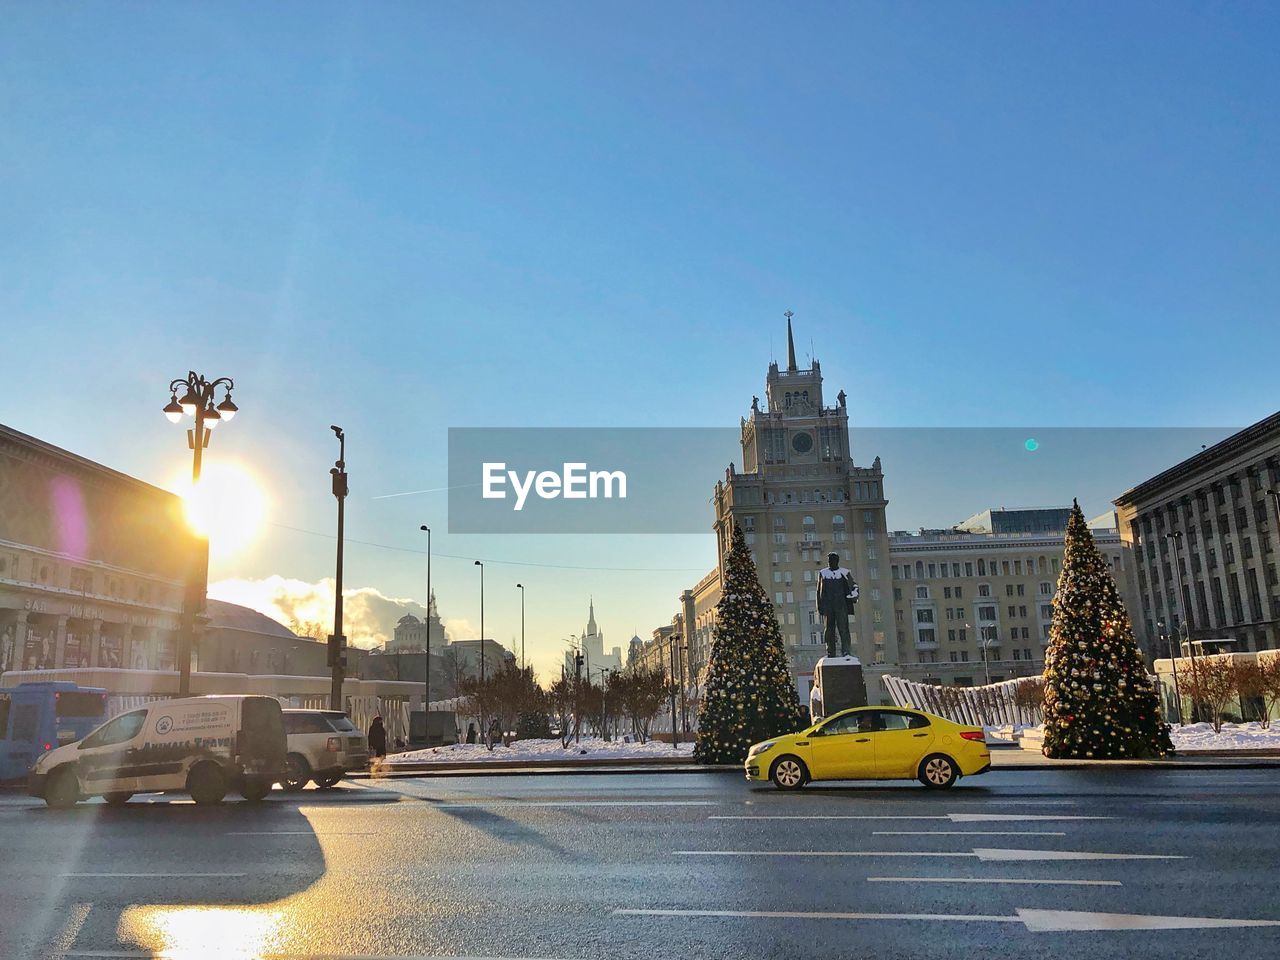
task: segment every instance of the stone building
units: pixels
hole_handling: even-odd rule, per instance
[[[858,466],[850,442],[845,394],[841,390],[834,405],[825,404],[820,363],[814,358],[807,369],[797,367],[791,320],[788,315],[786,369],[771,362],[766,377],[764,406],[754,397],[750,416],[741,420],[742,469],[731,464],[714,489],[715,528],[720,568],[730,545],[734,523],[742,528],[764,587],[774,604],[793,674],[810,677],[815,661],[825,653],[816,606],[817,572],[833,551],[861,584],[862,598],[850,626],[855,654],[865,663],[893,663],[898,659],[889,574],[884,482],[879,456],[868,466]],[[708,644],[699,640],[699,657],[710,651]]]
[[[1139,608],[1134,614],[1135,626],[1153,654],[1168,657],[1170,637],[1194,640],[1229,639],[1240,652],[1280,647],[1280,583],[1277,576],[1280,517],[1280,413],[1276,413],[1142,482],[1115,499],[1121,538],[1134,550]]]
[[[434,590],[429,598],[429,609],[425,618],[421,619],[411,614],[407,614],[399,620],[394,629],[393,638],[384,645],[387,653],[421,652],[428,649],[439,650],[449,641],[437,608]]]
[[[177,638],[185,575],[197,544],[185,522],[182,503],[177,496],[0,424],[0,671],[71,666],[176,670]]]
[[[1042,674],[1064,544],[1065,516],[1060,508],[1013,510],[1019,517],[996,520],[1001,532],[970,532],[961,528],[892,533],[890,537],[890,574],[893,582],[894,626],[900,656],[896,664],[869,668],[870,673],[888,672],[916,680],[968,686]],[[1106,555],[1127,609],[1134,609],[1132,554],[1121,539],[1111,513],[1090,523],[1096,546]],[[998,518],[1001,511],[987,511]]]
[[[571,675],[574,669],[574,658],[577,651],[581,651],[585,657],[584,670],[591,670],[594,679],[599,669],[612,670],[621,670],[624,665],[622,649],[616,646],[609,650],[604,649],[604,632],[599,628],[594,615],[594,604],[592,599],[589,603],[589,613],[587,623],[582,633],[576,637],[576,650],[567,650],[564,659],[566,669]]]

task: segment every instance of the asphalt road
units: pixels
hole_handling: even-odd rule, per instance
[[[119,810],[95,802],[57,813],[13,793],[0,793],[0,957],[238,957],[279,956],[586,958],[744,957],[887,958],[1053,957],[1130,958],[1270,957],[1280,955],[1280,770],[1009,770],[967,780],[943,795],[909,785],[827,785],[788,795],[745,783],[735,774],[551,775],[392,779],[201,809],[180,798],[137,799]],[[1206,918],[1275,925],[1205,926]]]

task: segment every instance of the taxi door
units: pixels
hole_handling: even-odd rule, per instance
[[[875,746],[873,736],[874,718],[871,711],[858,711],[836,717],[819,728],[810,738],[810,775],[816,780],[866,779],[875,777]]]
[[[915,778],[920,762],[930,750],[934,740],[934,732],[926,717],[909,712],[884,709],[877,711],[876,730],[874,734],[877,776],[884,778]]]

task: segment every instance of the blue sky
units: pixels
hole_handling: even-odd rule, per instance
[[[4,4],[0,59],[0,312],[7,358],[0,421],[148,479],[162,481],[187,458],[179,434],[159,416],[164,382],[190,368],[236,377],[242,417],[215,437],[211,455],[250,463],[270,484],[273,522],[316,532],[332,528],[330,422],[347,428],[352,476],[351,537],[414,548],[421,521],[444,526],[444,494],[371,501],[379,493],[444,486],[448,426],[734,425],[782,344],[781,311],[794,309],[802,355],[812,342],[832,391],[846,389],[854,423],[869,426],[1235,426],[1275,410],[1274,359],[1280,357],[1276,91],[1280,12],[1266,4],[336,4]],[[584,618],[588,593],[614,640],[668,620],[677,594],[714,560],[709,537],[444,537],[441,552],[590,568],[490,568],[489,633],[505,641],[516,628],[516,579],[530,586],[530,630],[549,651]],[[331,542],[277,527],[216,576],[322,578],[331,568]],[[421,557],[353,545],[347,582],[400,597],[421,593]],[[471,562],[442,559],[435,572],[445,616],[479,620]],[[890,507],[895,526],[953,522],[989,504],[938,517],[923,499]],[[992,491],[992,502],[1019,501],[1016,484]],[[664,573],[609,572],[599,567],[668,568]]]

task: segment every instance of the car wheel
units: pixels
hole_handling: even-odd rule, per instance
[[[955,763],[950,757],[940,754],[932,754],[922,760],[918,772],[918,778],[922,784],[931,789],[943,789],[951,787],[959,777],[959,771]]]
[[[220,767],[208,762],[199,764],[190,771],[187,782],[187,791],[197,805],[212,805],[221,803],[227,792],[226,779]]]
[[[809,778],[808,770],[800,759],[791,755],[785,755],[776,760],[771,771],[771,780],[779,790],[799,790]]]
[[[270,793],[272,786],[272,781],[259,777],[245,777],[242,782],[239,791],[245,800],[253,802],[261,801]]]
[[[55,809],[68,809],[74,806],[80,799],[79,785],[73,769],[63,769],[55,772],[51,777],[46,787],[45,800],[48,806]]]
[[[119,791],[104,794],[104,799],[109,805],[116,806],[120,806],[126,804],[131,798],[134,795],[132,791]]]
[[[295,792],[303,790],[311,777],[311,769],[309,763],[301,754],[291,753],[286,756],[284,775],[281,786],[288,792]]]
[[[317,786],[322,789],[329,789],[333,787],[342,779],[342,775],[330,775],[316,779]]]

